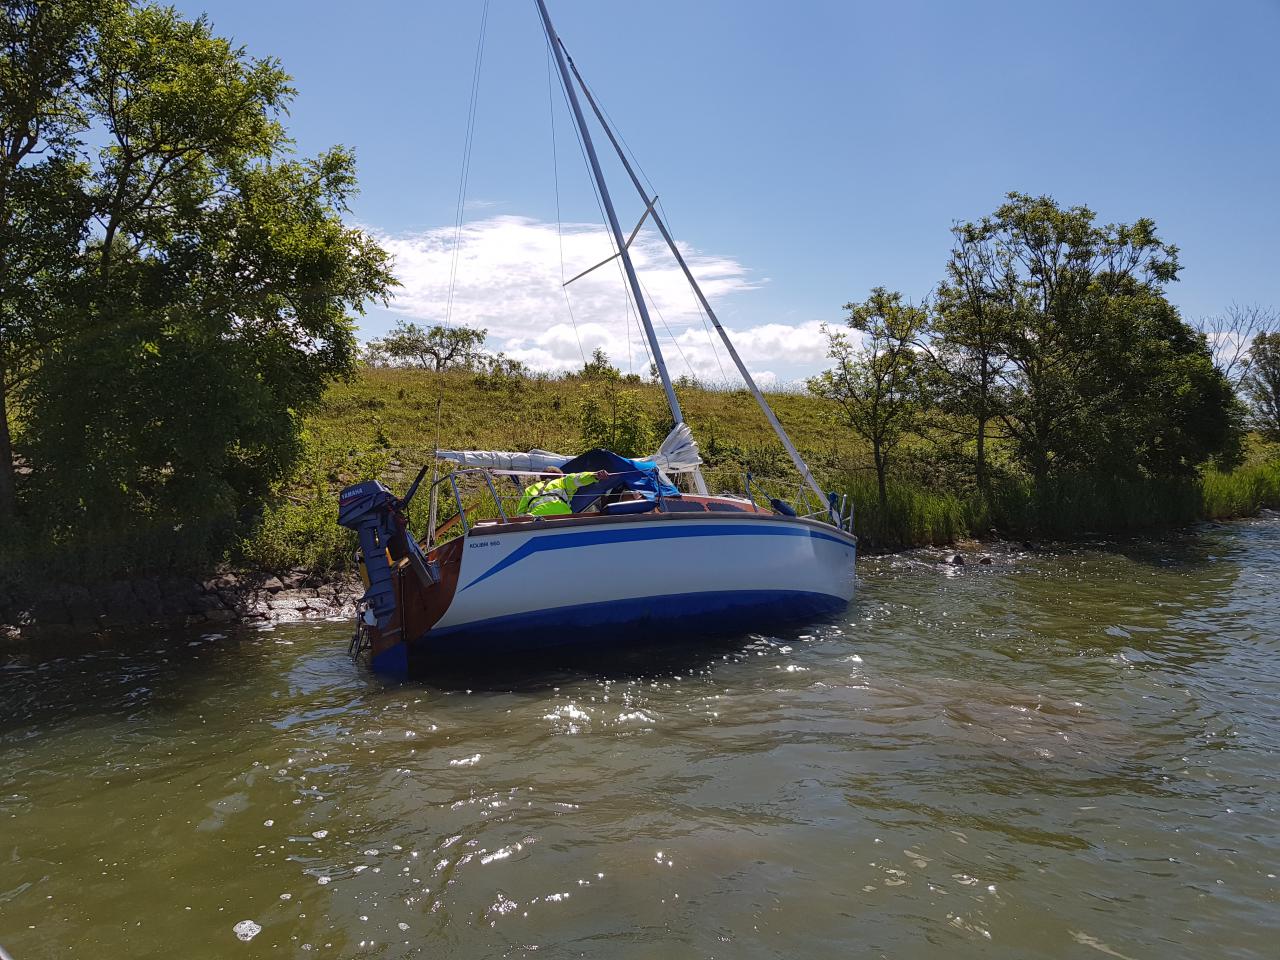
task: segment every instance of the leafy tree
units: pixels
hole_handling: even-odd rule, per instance
[[[843,331],[826,330],[830,355],[836,366],[807,381],[810,392],[835,402],[844,424],[871,444],[881,507],[887,507],[887,474],[893,455],[903,438],[916,427],[919,414],[921,361],[914,347],[929,324],[928,312],[922,307],[903,302],[901,294],[877,286],[865,302],[846,304],[848,327],[863,334],[860,346]]]
[[[369,348],[375,355],[386,358],[393,365],[413,365],[439,372],[448,369],[476,369],[486,357],[481,349],[487,337],[487,330],[437,325],[423,328],[414,323],[398,320],[395,329],[381,339],[370,342]]]
[[[1231,436],[1233,412],[1229,384],[1213,370],[1205,339],[1190,329],[1164,297],[1163,288],[1178,277],[1177,248],[1161,240],[1151,220],[1100,226],[1087,206],[1064,208],[1051,199],[1013,193],[992,216],[957,227],[950,282],[939,302],[941,342],[961,356],[974,355],[974,321],[980,311],[993,354],[986,402],[1008,435],[1017,458],[1040,486],[1056,470],[1082,470],[1113,475],[1168,475],[1186,471],[1224,446]]]
[[[508,357],[500,351],[497,355],[484,357],[480,362],[474,381],[481,389],[493,391],[504,390],[512,394],[519,392],[530,375],[530,370],[522,361]]]
[[[607,379],[600,389],[578,402],[578,416],[581,439],[585,449],[601,447],[627,457],[638,457],[650,455],[656,446],[656,427],[633,391],[622,388],[620,379]]]
[[[86,73],[91,47],[102,17],[111,15],[112,4],[93,0],[5,0],[0,20],[0,523],[11,523],[15,516],[16,496],[11,405],[18,397],[51,334],[47,318],[55,291],[73,264],[85,231],[85,200],[78,186],[82,173],[77,138],[87,125],[79,83]]]
[[[1280,440],[1280,332],[1257,334],[1251,343],[1249,370],[1243,382],[1253,404],[1253,425],[1261,432],[1272,439]]]
[[[938,287],[931,327],[921,344],[922,355],[931,360],[932,399],[943,411],[971,420],[975,451],[975,470],[977,485],[984,497],[990,494],[986,445],[991,420],[996,416],[995,392],[1004,361],[999,348],[999,333],[1005,319],[1000,299],[987,288],[987,280],[995,274],[1002,251],[974,241],[971,225],[952,227],[956,242],[947,265],[947,279]]]
[[[587,379],[610,380],[617,380],[621,378],[621,371],[613,365],[609,356],[600,346],[593,351],[591,359],[584,363],[579,375]]]
[[[213,34],[206,19],[185,20],[170,8],[120,5],[102,15],[74,78],[78,107],[95,127],[96,153],[75,144],[74,192],[85,202],[80,244],[67,276],[50,286],[38,361],[26,379],[21,450],[33,467],[39,502],[53,534],[184,526],[194,541],[252,510],[295,462],[302,413],[318,401],[328,381],[353,369],[356,345],[350,315],[393,285],[385,252],[340,218],[355,187],[353,156],[339,147],[311,159],[293,159],[281,119],[294,92],[276,61],[254,59]]]

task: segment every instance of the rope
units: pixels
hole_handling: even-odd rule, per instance
[[[460,236],[464,218],[466,189],[469,178],[469,171],[478,101],[479,85],[490,4],[490,0],[484,1],[472,79],[472,86],[469,105],[455,218],[454,242],[444,324],[450,326],[460,251]]]

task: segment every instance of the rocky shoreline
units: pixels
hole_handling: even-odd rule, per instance
[[[0,586],[0,640],[57,639],[88,636],[151,626],[187,626],[205,623],[268,623],[352,617],[363,588],[357,579],[320,578],[299,570],[280,575],[254,574],[225,571],[205,580],[183,577],[144,577],[108,581],[90,585],[50,583],[36,590]]]

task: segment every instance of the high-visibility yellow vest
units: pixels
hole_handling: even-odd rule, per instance
[[[562,515],[570,514],[572,498],[579,488],[596,480],[595,475],[592,471],[558,476],[548,480],[539,481],[526,487],[517,508],[517,515],[530,514],[537,516]]]

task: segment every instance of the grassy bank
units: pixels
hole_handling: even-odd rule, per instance
[[[337,490],[345,484],[380,475],[393,486],[407,484],[417,466],[430,457],[438,429],[441,447],[522,450],[534,447],[571,452],[583,447],[582,407],[612,403],[603,385],[575,378],[530,380],[495,387],[469,374],[452,373],[439,377],[419,371],[376,369],[331,389],[323,406],[307,423],[307,457],[277,503],[241,546],[244,563],[273,570],[299,566],[321,571],[344,566],[351,550],[349,538],[335,524]],[[967,536],[1054,537],[1129,532],[1211,518],[1249,516],[1265,507],[1280,508],[1280,451],[1255,442],[1246,465],[1228,473],[1208,468],[1200,478],[1175,482],[1104,481],[1067,477],[1040,491],[1018,476],[997,477],[985,499],[972,489],[949,489],[956,471],[928,470],[929,445],[920,444],[909,467],[889,483],[887,510],[881,506],[866,450],[856,438],[834,426],[825,402],[801,393],[781,392],[768,398],[824,484],[848,495],[855,509],[855,530],[869,549],[945,544]],[[714,490],[742,492],[745,471],[753,472],[753,490],[791,499],[798,488],[785,454],[768,429],[753,399],[745,392],[687,388],[681,391],[682,402],[708,462],[707,475]],[[648,384],[623,385],[627,416],[639,421],[645,450],[655,449],[668,423],[662,392]],[[932,476],[930,483],[906,476]]]
[[[323,574],[346,569],[354,545],[349,533],[336,526],[337,494],[342,487],[374,476],[401,490],[439,442],[443,448],[579,450],[613,419],[627,428],[617,436],[639,447],[629,453],[652,453],[670,424],[661,390],[650,384],[605,384],[576,377],[493,382],[468,373],[435,374],[401,369],[368,369],[350,381],[331,386],[320,408],[306,420],[303,459],[262,515],[242,530],[223,559],[239,567],[275,572],[299,568]],[[1255,515],[1261,508],[1280,508],[1280,448],[1253,440],[1246,464],[1230,472],[1208,469],[1195,479],[1179,482],[1102,482],[1087,478],[1063,478],[1041,491],[1016,475],[997,475],[986,498],[972,488],[970,466],[961,453],[918,440],[904,452],[889,484],[887,508],[880,505],[868,451],[858,439],[834,425],[827,403],[800,392],[779,392],[768,398],[823,484],[850,497],[864,548],[878,550],[945,543],[995,533],[1010,538],[1053,537],[1130,532],[1193,521]],[[713,491],[744,492],[744,474],[753,473],[752,492],[794,500],[799,487],[790,463],[748,392],[686,387],[680,391],[685,413],[699,439]],[[210,566],[210,559],[191,556],[189,529],[125,533],[114,543],[85,545],[71,553],[60,545],[3,545],[0,579],[51,578],[69,582]],[[424,497],[413,506],[415,530],[426,529]]]

